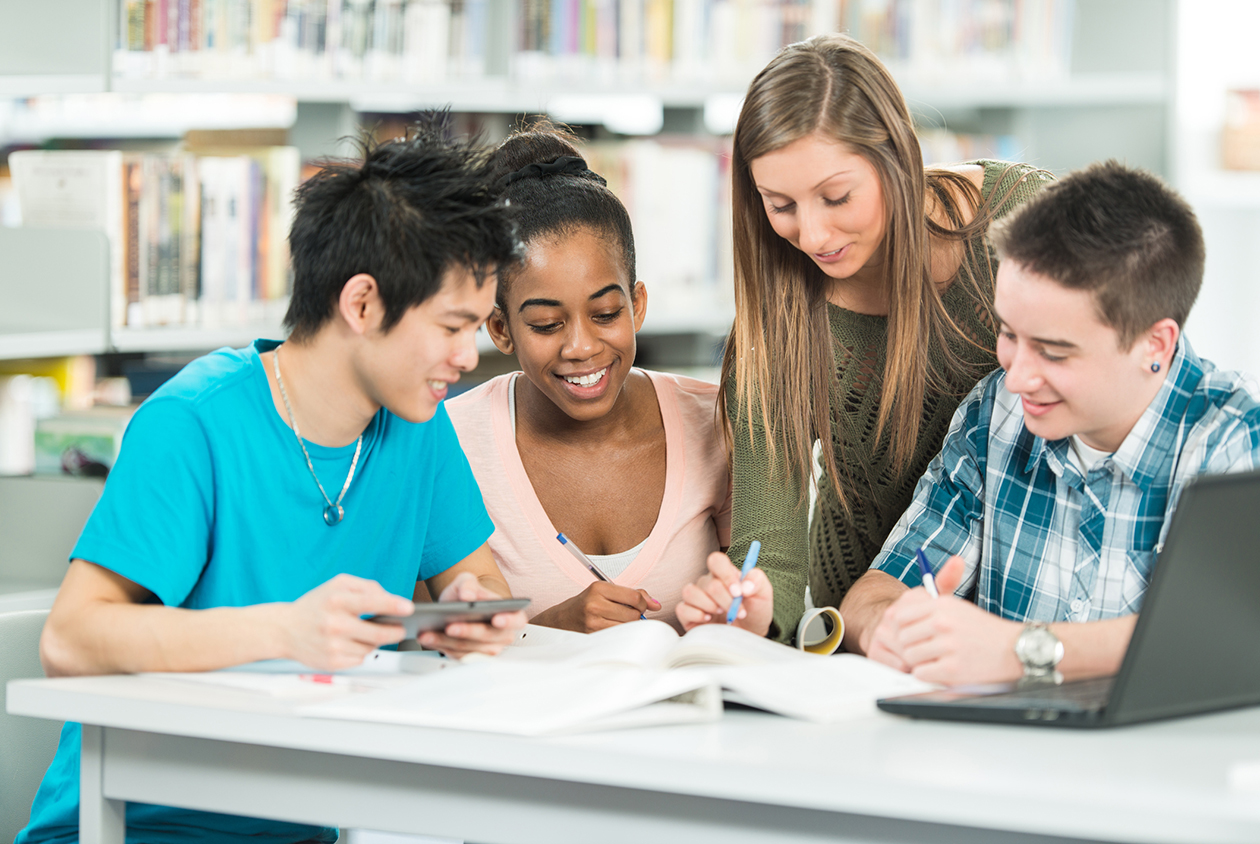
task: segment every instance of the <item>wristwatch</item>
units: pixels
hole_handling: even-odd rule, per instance
[[[1024,669],[1024,674],[1020,684],[1058,684],[1062,682],[1062,674],[1055,669],[1065,653],[1063,644],[1044,622],[1027,622],[1016,641],[1014,650]]]

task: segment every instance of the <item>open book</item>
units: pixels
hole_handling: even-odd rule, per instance
[[[766,664],[788,660],[805,660],[813,663],[818,657],[777,643],[737,627],[721,624],[701,625],[680,636],[670,624],[655,619],[617,625],[589,635],[529,625],[516,644],[499,657],[505,661],[555,662],[579,666],[602,665],[626,665],[660,670],[702,666]]]
[[[857,656],[824,657],[805,653],[726,625],[703,625],[680,637],[669,625],[658,621],[638,621],[586,635],[529,626],[520,642],[498,658],[488,658],[419,678],[405,686],[306,705],[298,711],[308,716],[535,735],[622,727],[711,721],[720,718],[722,698],[786,715],[822,723],[875,714],[875,699],[932,688],[906,675]]]

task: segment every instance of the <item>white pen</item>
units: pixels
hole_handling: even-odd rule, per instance
[[[924,588],[933,598],[939,597],[939,595],[931,568],[921,547],[916,552],[916,557],[921,573],[921,577]]]
[[[598,579],[605,582],[612,582],[612,579],[605,575],[594,562],[589,559],[576,545],[576,544],[562,533],[558,533],[557,536],[558,541],[581,563]],[[639,619],[646,620],[646,616],[642,612]]]
[[[607,577],[573,542],[562,533],[557,534],[558,541],[581,563],[595,575],[600,581],[611,582],[611,578]]]

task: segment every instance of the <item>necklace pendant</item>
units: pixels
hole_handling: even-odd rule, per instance
[[[327,525],[334,526],[340,523],[344,517],[344,510],[340,505],[330,504],[323,510],[323,518]]]

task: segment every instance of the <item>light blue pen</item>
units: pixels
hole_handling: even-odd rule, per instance
[[[757,540],[753,540],[750,544],[747,554],[742,564],[740,581],[742,582],[755,567],[761,550],[761,543]],[[735,621],[742,602],[742,594],[734,597],[727,614],[726,622],[729,624]]]
[[[922,582],[925,589],[931,597],[935,598],[939,597],[939,593],[935,584],[934,576],[923,549],[919,548],[915,553],[916,559],[920,569]]]

